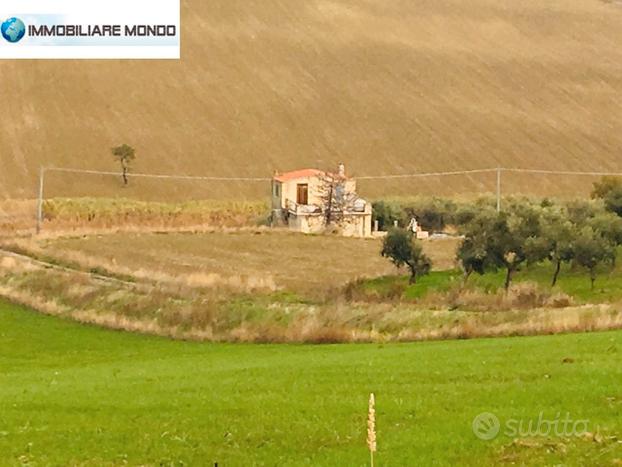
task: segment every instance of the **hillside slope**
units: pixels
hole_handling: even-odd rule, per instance
[[[40,164],[109,170],[116,167],[109,153],[110,146],[126,142],[138,148],[136,171],[226,176],[270,176],[275,168],[283,170],[304,166],[330,167],[343,160],[353,174],[364,175],[506,166],[592,170],[622,170],[622,5],[597,0],[407,0],[183,0],[182,61],[0,61],[0,163],[0,197],[33,198],[38,171]],[[129,190],[119,190],[119,181],[113,178],[55,175],[48,180],[47,194],[61,196],[120,194],[146,198],[259,196],[268,190],[264,183],[193,184],[138,181]],[[495,176],[485,175],[414,183],[408,180],[363,183],[362,191],[370,196],[493,190]],[[586,188],[589,180],[512,175],[505,181],[508,189],[535,192],[573,193]]]

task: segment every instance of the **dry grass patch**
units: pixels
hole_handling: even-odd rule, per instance
[[[501,312],[477,312],[441,310],[428,310],[409,304],[310,303],[290,294],[262,292],[249,294],[229,289],[192,289],[159,284],[149,286],[107,281],[95,276],[68,269],[46,267],[26,258],[12,258],[17,262],[0,274],[0,295],[45,313],[69,317],[79,321],[117,329],[188,339],[239,342],[306,342],[313,343],[402,341],[579,332],[622,328],[622,315],[618,307],[609,305],[555,309],[520,310]]]
[[[393,270],[391,264],[379,255],[380,241],[326,236],[309,236],[286,232],[258,230],[254,232],[217,232],[197,234],[150,234],[128,233],[70,238],[13,241],[12,247],[39,259],[0,253],[0,294],[44,312],[113,328],[190,339],[243,342],[380,342],[577,332],[622,328],[622,314],[618,305],[573,307],[569,297],[544,292],[532,284],[516,284],[509,293],[483,294],[465,290],[458,295],[441,297],[446,301],[453,298],[453,306],[431,303],[434,293],[412,304],[398,299],[383,303],[355,302],[327,292],[363,275],[383,275]],[[455,240],[424,242],[430,254],[442,259],[456,244]],[[46,262],[57,263],[51,268]]]
[[[431,293],[420,301],[421,305],[430,307],[447,306],[453,309],[462,309],[478,311],[528,310],[538,308],[565,308],[574,304],[573,298],[562,292],[550,290],[532,282],[523,282],[514,284],[506,291],[501,288],[493,293],[486,293],[480,289],[458,286],[446,293]]]
[[[0,237],[4,235],[12,235],[18,232],[31,230],[35,227],[36,211],[36,202],[29,200],[12,200],[0,199]]]
[[[198,227],[225,228],[252,226],[267,219],[269,209],[265,201],[245,202],[223,201],[189,201],[177,203],[165,202],[146,202],[121,198],[56,198],[46,200],[43,206],[44,220],[44,230],[65,231],[72,229],[121,229],[125,228],[146,229],[178,229]]]
[[[209,286],[215,284],[228,284],[249,290],[261,289],[274,290],[282,288],[317,296],[359,277],[371,277],[393,273],[395,269],[390,262],[380,256],[381,242],[377,240],[344,238],[338,236],[308,235],[259,229],[254,231],[222,232],[187,234],[178,233],[162,234],[121,233],[106,235],[50,239],[43,241],[18,241],[13,243],[35,254],[74,262],[86,269],[102,268],[110,272],[145,279],[182,283],[188,286]],[[443,239],[424,242],[425,249],[439,268],[450,267],[457,243],[456,239]]]

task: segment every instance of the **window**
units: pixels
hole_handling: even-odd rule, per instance
[[[274,198],[275,197],[280,197],[280,185],[279,183],[275,183],[273,189]]]
[[[298,184],[297,187],[297,204],[302,205],[307,205],[308,203],[308,184]]]

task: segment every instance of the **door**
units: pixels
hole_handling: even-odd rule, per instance
[[[297,187],[297,204],[302,205],[307,205],[308,203],[308,184],[298,184]]]

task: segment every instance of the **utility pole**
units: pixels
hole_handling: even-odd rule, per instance
[[[36,231],[36,235],[40,234],[42,226],[43,216],[43,207],[44,185],[44,180],[45,168],[40,166],[39,183],[39,187],[37,208]]]
[[[498,167],[496,172],[497,174],[496,205],[496,207],[498,214],[501,210],[501,175],[502,169]]]

